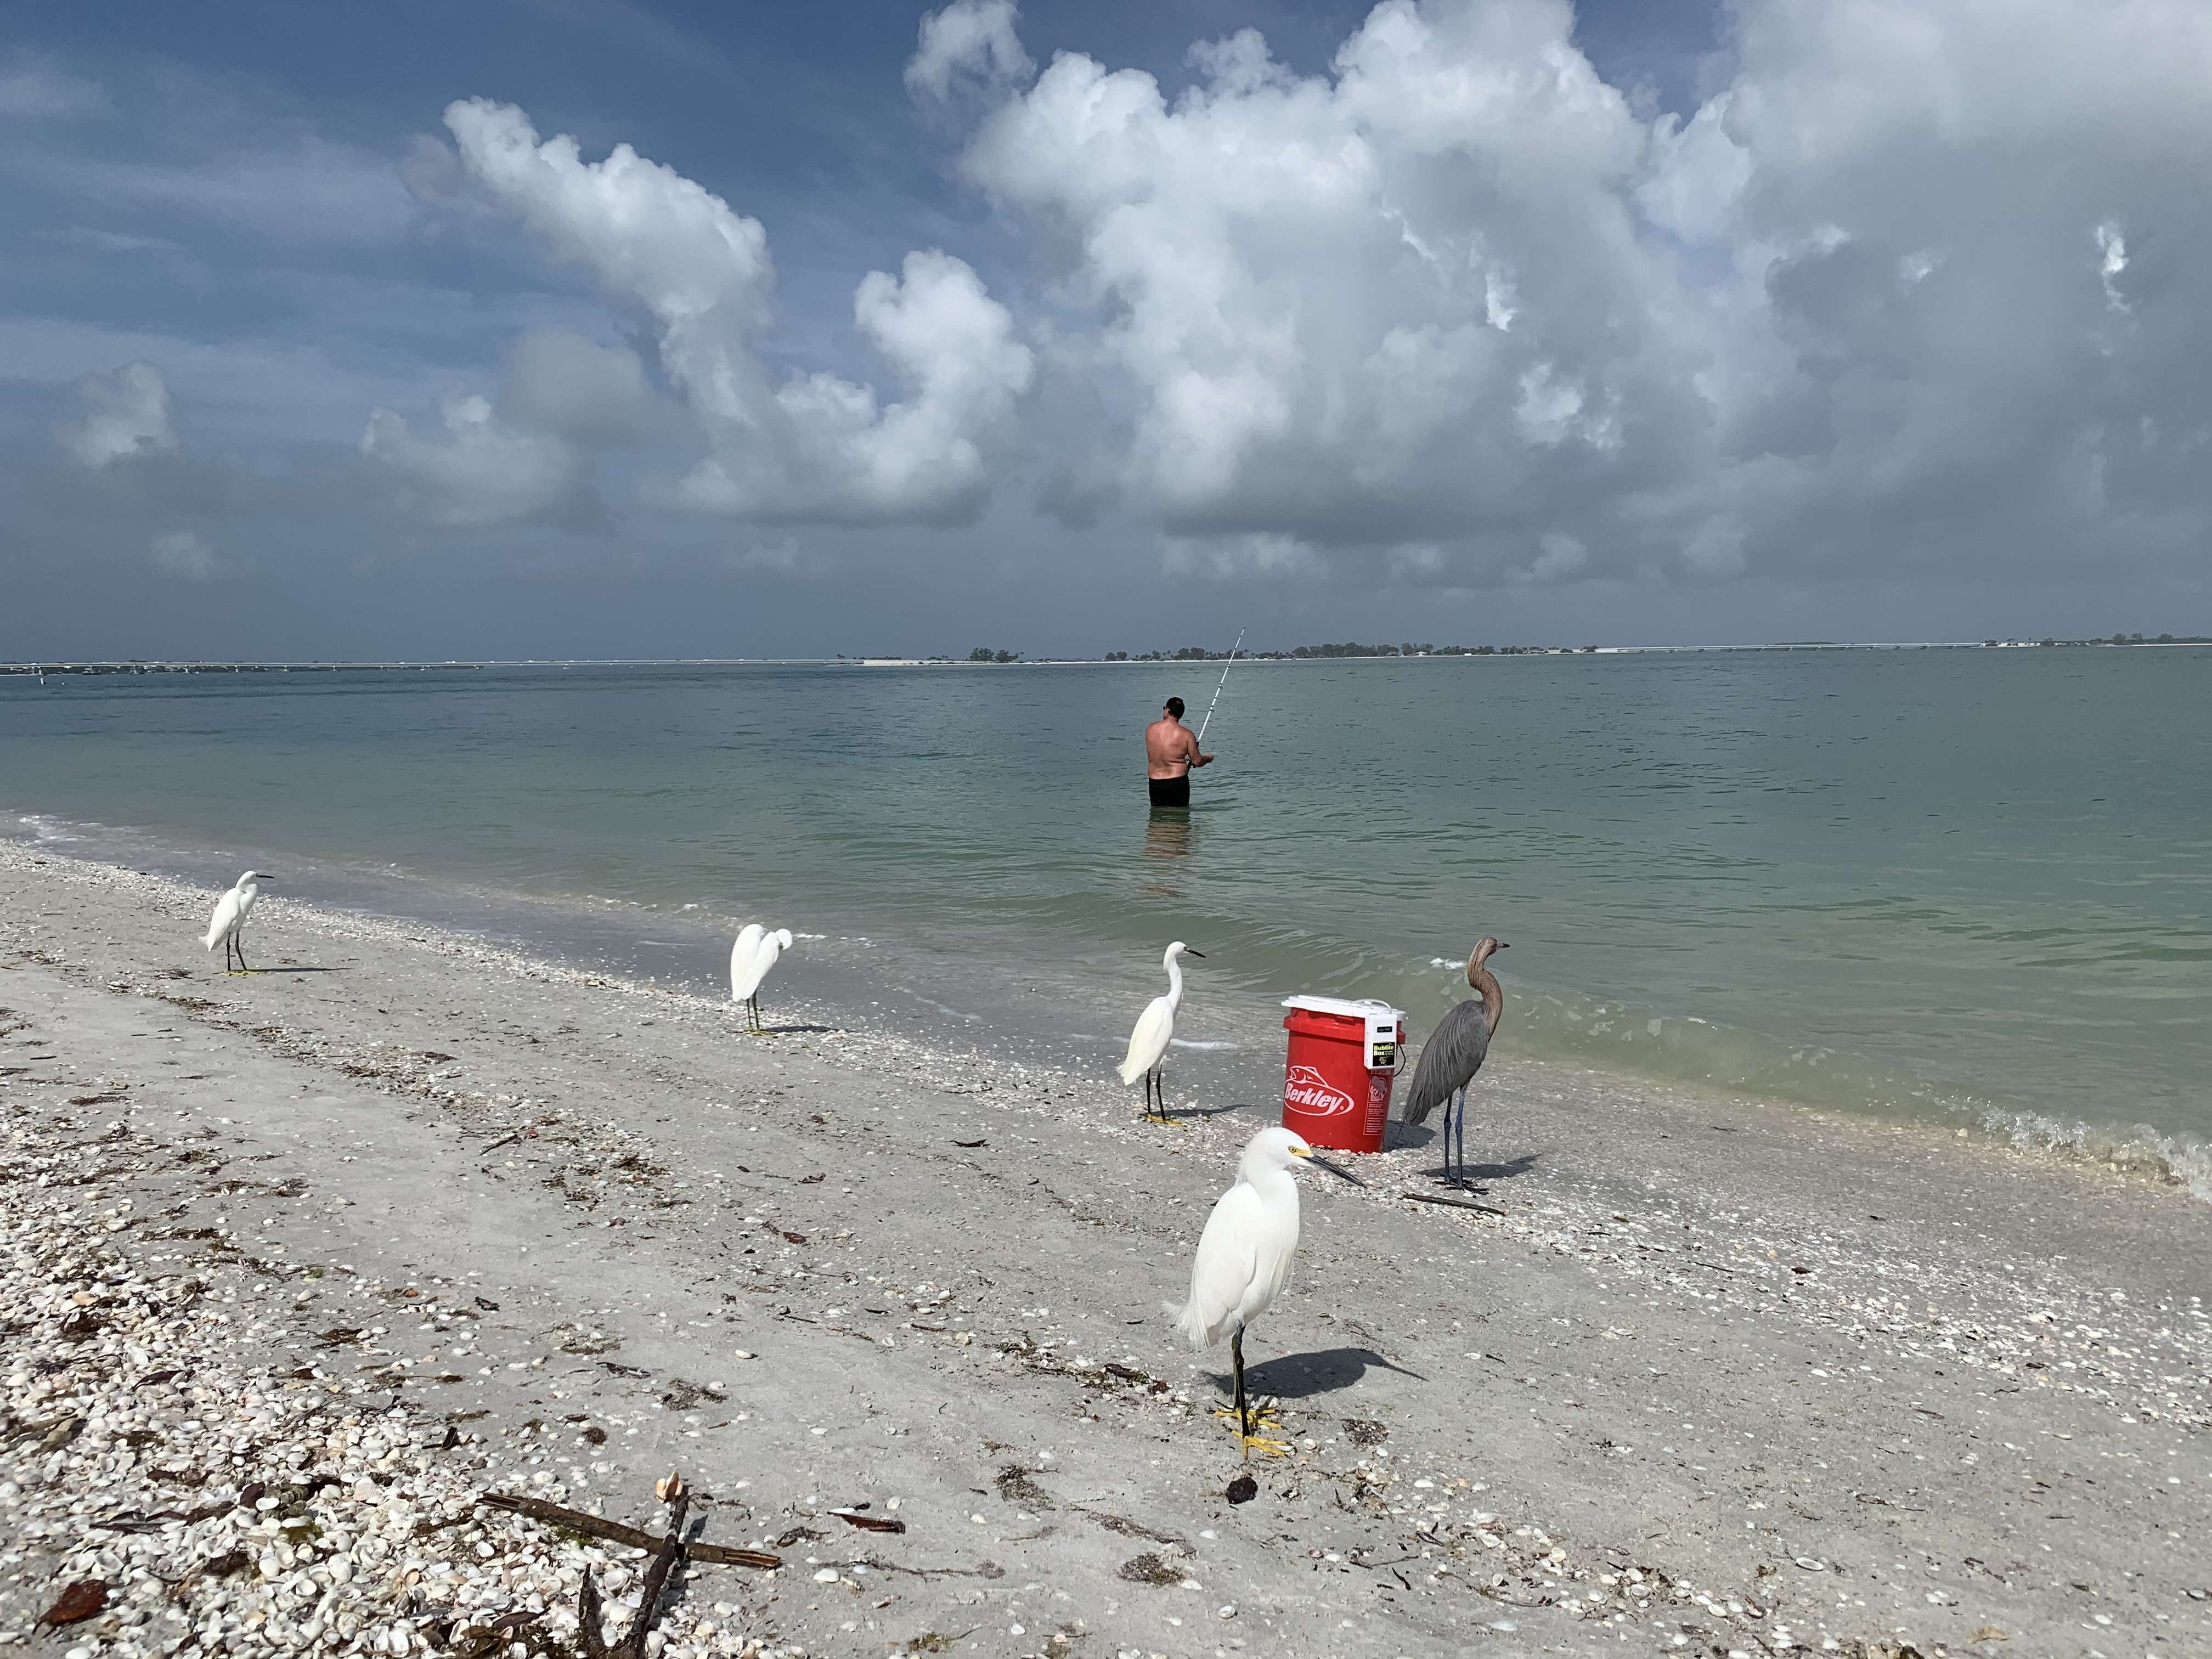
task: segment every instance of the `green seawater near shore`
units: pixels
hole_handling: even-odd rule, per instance
[[[775,665],[531,666],[428,672],[0,679],[0,829],[79,842],[70,850],[233,875],[229,852],[324,860],[377,882],[386,908],[441,884],[635,911],[702,930],[770,915],[863,960],[872,949],[975,1041],[1015,1018],[1116,1052],[1173,937],[1206,950],[1182,1035],[1231,1044],[1256,1078],[1272,1063],[1276,998],[1295,989],[1394,999],[1424,1032],[1454,994],[1459,960],[1481,932],[1510,940],[1504,1045],[1525,1053],[1844,1109],[1929,1115],[2065,1140],[2161,1148],[2187,1176],[2212,1124],[2212,652],[1922,650],[1255,663],[1232,676],[1188,817],[1146,811],[1140,729],[1170,692],[1203,709],[1218,667],[1147,664],[970,669]]]

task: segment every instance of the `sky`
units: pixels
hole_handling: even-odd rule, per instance
[[[658,0],[61,4],[16,0],[0,43],[0,658],[548,658],[1093,653],[1250,642],[1661,643],[2212,632],[2212,9],[2197,0],[1281,0],[805,7]]]

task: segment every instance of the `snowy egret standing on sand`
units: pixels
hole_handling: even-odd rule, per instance
[[[250,870],[240,876],[234,888],[222,895],[214,908],[204,945],[211,952],[220,942],[225,948],[226,972],[251,973],[242,952],[242,929],[258,898],[258,883],[276,879],[272,876]],[[234,969],[230,966],[234,954],[237,965]]]
[[[757,952],[765,932],[763,924],[748,923],[738,933],[734,943],[730,959],[730,975],[732,1000],[744,1001],[748,994],[738,989],[741,980],[750,972],[750,965]]]
[[[746,1003],[749,1012],[749,1030],[763,1031],[757,1000],[760,985],[783,951],[791,948],[794,937],[787,928],[765,932],[749,926],[744,933],[757,935],[750,960],[740,962],[739,954],[745,943],[745,933],[741,933],[732,960],[732,993],[733,1001]]]
[[[1437,1103],[1446,1107],[1443,1133],[1446,1178],[1465,1187],[1464,1133],[1467,1090],[1483,1064],[1503,1012],[1502,987],[1485,963],[1491,955],[1509,946],[1486,935],[1477,942],[1466,969],[1468,981],[1480,999],[1455,1006],[1433,1030],[1419,1057],[1402,1120],[1411,1125],[1421,1125]],[[1457,1131],[1457,1152],[1452,1152],[1455,1121]]]
[[[1169,992],[1148,1004],[1133,1030],[1125,1057],[1118,1070],[1125,1087],[1143,1077],[1146,1084],[1146,1118],[1169,1123],[1164,1101],[1164,1081],[1158,1075],[1173,1036],[1176,1012],[1181,1000],[1183,981],[1176,957],[1184,954],[1203,959],[1204,954],[1177,940],[1167,946],[1162,962],[1170,981]],[[1157,1114],[1154,1110],[1155,1086],[1158,1091]]]
[[[1189,1296],[1183,1304],[1163,1304],[1195,1348],[1204,1349],[1231,1335],[1233,1410],[1246,1455],[1254,1447],[1279,1454],[1287,1445],[1255,1434],[1255,1420],[1264,1423],[1267,1413],[1253,1413],[1247,1406],[1242,1339],[1245,1328],[1271,1305],[1287,1281],[1300,1232],[1300,1206],[1294,1171],[1299,1160],[1312,1162],[1358,1186],[1356,1177],[1317,1157],[1302,1136],[1277,1126],[1260,1131],[1247,1145],[1239,1161],[1237,1181],[1217,1201],[1204,1228],[1194,1261]]]

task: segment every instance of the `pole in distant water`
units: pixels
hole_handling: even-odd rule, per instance
[[[1241,643],[1244,630],[1240,630],[1224,667],[1224,673],[1206,715],[1202,720],[1197,740],[1201,744],[1211,718],[1227,679]]]

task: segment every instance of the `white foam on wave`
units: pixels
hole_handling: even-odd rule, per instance
[[[25,814],[19,817],[18,822],[30,830],[35,841],[40,843],[71,842],[82,840],[83,836],[68,829],[55,820],[34,814]]]
[[[2212,1146],[2191,1135],[2166,1133],[2146,1124],[2100,1126],[2081,1119],[2069,1122],[2032,1111],[1991,1108],[1979,1114],[1982,1128],[2021,1150],[2051,1153],[2069,1160],[2100,1164],[2115,1172],[2152,1176],[2185,1187],[2199,1201],[2212,1202]]]
[[[1171,1037],[1170,1046],[1187,1049],[1206,1051],[1232,1051],[1240,1048],[1242,1045],[1232,1042],[1187,1040]]]

